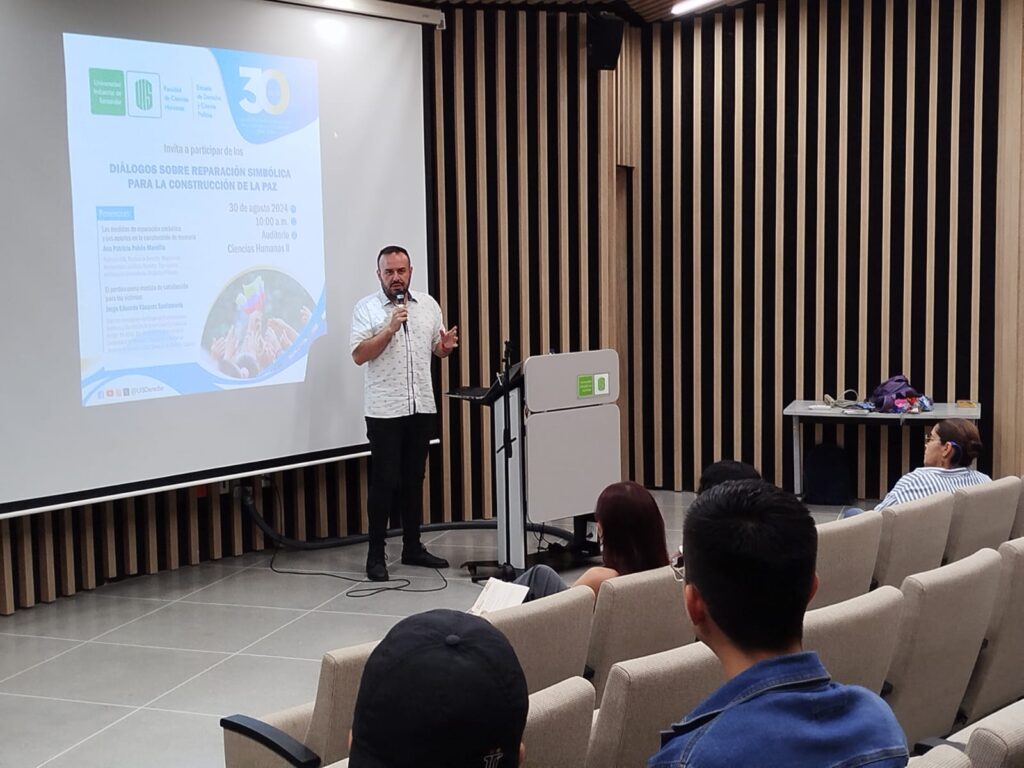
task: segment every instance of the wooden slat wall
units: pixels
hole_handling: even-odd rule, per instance
[[[576,351],[600,347],[612,331],[601,326],[604,291],[599,190],[611,180],[598,163],[602,153],[599,135],[601,78],[586,66],[586,17],[578,14],[447,8],[447,30],[426,32],[425,51],[433,108],[435,225],[430,292],[439,298],[448,323],[460,327],[460,350],[440,367],[440,389],[490,383],[500,367],[504,340],[511,340],[513,361],[548,351]],[[445,521],[491,517],[492,501],[490,411],[441,398],[441,429],[444,446],[442,505],[435,507],[437,518]]]
[[[244,515],[236,495],[221,492],[220,485],[203,485],[186,489],[0,520],[0,615],[96,587],[108,581],[262,550],[269,545],[262,532]],[[270,486],[263,487],[259,478],[244,482],[252,487],[257,510],[277,530],[295,538],[338,537],[366,530],[365,504],[367,481],[365,458],[273,474]],[[440,507],[440,496],[428,478],[441,466],[439,448],[433,447],[430,454],[426,487],[431,506]]]
[[[642,71],[637,163],[632,176],[636,235],[629,255],[634,281],[634,339],[645,346],[630,356],[635,393],[630,452],[634,477],[650,486],[693,489],[703,466],[722,457],[751,461],[776,483],[792,483],[791,452],[781,408],[794,398],[817,398],[853,387],[863,395],[884,378],[902,372],[939,402],[967,397],[984,403],[983,440],[991,447],[999,415],[993,410],[996,312],[995,204],[999,93],[1000,7],[998,0],[781,0],[745,5],[644,30],[622,72]],[[846,445],[861,497],[877,497],[922,458],[923,429],[849,429],[820,427],[805,430],[805,450],[820,438]],[[620,94],[618,108],[628,108],[632,97]],[[1018,272],[1005,292],[1018,291]],[[991,470],[991,449],[980,464]]]
[[[614,74],[615,85],[614,116],[615,161],[617,166],[634,167],[638,165],[640,146],[640,105],[639,100],[641,77],[640,65],[641,57],[641,29],[629,26],[624,32],[620,58]]]
[[[1024,405],[1021,400],[1021,384],[1024,380],[1024,354],[1021,350],[1020,330],[1024,315],[1024,269],[1020,263],[1024,251],[1024,113],[1024,0],[1003,0],[1001,19],[1002,26],[1000,66],[999,124],[996,267],[996,327],[1002,330],[995,342],[995,402],[1000,414],[995,430],[995,471],[999,474],[1024,474]]]

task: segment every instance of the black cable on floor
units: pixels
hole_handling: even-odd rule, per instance
[[[288,570],[276,567],[275,563],[277,555],[282,551],[280,547],[276,547],[271,559],[270,568],[273,572],[286,575],[307,575],[331,577],[358,585],[381,585],[352,588],[343,594],[348,597],[357,598],[371,597],[384,592],[427,593],[442,591],[448,587],[448,581],[438,568],[434,570],[442,582],[442,586],[425,589],[419,589],[411,588],[411,579],[402,577],[384,582],[375,582],[368,579],[361,579],[325,571]]]
[[[242,509],[265,536],[277,545],[272,561],[272,571],[283,574],[322,575],[348,580],[358,584],[380,584],[366,579],[361,580],[325,572],[286,571],[273,567],[273,563],[280,548],[302,551],[337,548],[367,542],[370,538],[364,533],[341,538],[332,537],[311,541],[301,541],[287,536],[273,529],[256,510],[250,487],[243,484],[240,488]],[[410,588],[411,580],[395,578],[394,582],[406,582],[399,586],[369,586],[351,590],[345,594],[354,597],[369,597],[388,591],[418,592],[422,593],[441,591],[447,588],[448,580],[439,570],[434,569],[443,582],[442,586],[423,590]],[[536,524],[526,517],[526,530],[536,536],[539,553],[550,551],[554,543],[546,537],[551,536],[571,542],[574,536],[567,531],[544,523]],[[426,533],[455,530],[497,530],[497,519],[424,524],[420,531]],[[284,505],[281,491],[277,484],[271,482],[279,506],[283,513]],[[399,535],[400,529],[388,531],[387,536]]]
[[[343,593],[346,597],[359,598],[373,597],[384,592],[426,593],[444,591],[448,586],[449,582],[439,569],[433,569],[442,582],[442,586],[425,589],[411,588],[411,580],[407,578],[400,578],[383,582],[375,582],[368,579],[360,579],[324,571],[299,571],[276,568],[275,559],[282,548],[297,551],[335,548],[341,545],[352,543],[350,539],[329,538],[310,542],[298,541],[276,531],[257,513],[251,494],[251,489],[246,486],[240,486],[242,508],[250,517],[252,521],[276,546],[269,565],[272,572],[284,575],[308,575],[325,576],[354,583],[374,586],[354,587]],[[282,514],[284,509],[282,494],[277,485],[272,483]]]

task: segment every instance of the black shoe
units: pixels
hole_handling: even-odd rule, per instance
[[[375,559],[368,559],[366,565],[366,573],[369,580],[376,582],[384,582],[389,580],[389,575],[384,558]]]
[[[444,568],[448,568],[449,564],[447,560],[436,556],[429,553],[424,547],[413,553],[403,552],[401,559],[401,564],[439,569]]]

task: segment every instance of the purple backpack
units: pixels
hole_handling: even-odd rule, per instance
[[[905,375],[900,374],[891,377],[879,385],[870,396],[869,401],[874,405],[877,412],[886,413],[894,411],[896,399],[917,398],[921,396],[911,385]]]

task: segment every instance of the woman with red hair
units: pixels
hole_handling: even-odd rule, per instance
[[[669,565],[663,518],[655,500],[645,488],[631,480],[611,484],[600,494],[594,511],[602,550],[602,565],[589,568],[572,586],[585,585],[591,588],[596,595],[602,583],[610,578]],[[515,582],[530,587],[526,601],[554,594],[569,588],[553,569],[545,565],[536,565],[524,572]]]

